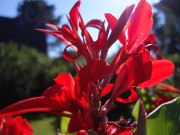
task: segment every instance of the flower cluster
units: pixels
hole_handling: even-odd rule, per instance
[[[81,2],[80,0],[75,3],[75,4],[69,13],[69,19],[70,26],[64,25],[60,28],[52,24],[46,24],[54,30],[47,30],[37,29],[40,31],[51,34],[67,45],[63,53],[64,58],[69,61],[73,61],[77,75],[75,78],[70,74],[61,73],[53,80],[57,83],[44,91],[39,97],[29,98],[11,105],[5,108],[0,111],[0,134],[5,135],[16,135],[7,130],[6,131],[7,126],[11,127],[11,123],[10,120],[14,121],[16,120],[7,117],[29,112],[41,111],[57,115],[71,118],[69,123],[68,130],[70,133],[75,132],[78,134],[85,134],[89,133],[93,134],[112,135],[110,134],[129,135],[133,132],[134,127],[129,120],[125,120],[121,117],[119,121],[109,123],[107,115],[116,105],[113,103],[116,101],[124,103],[134,102],[139,98],[134,88],[140,88],[149,87],[157,84],[164,80],[173,73],[174,65],[171,61],[164,59],[159,60],[151,59],[150,52],[148,51],[149,45],[145,41],[150,33],[153,24],[151,6],[146,0],[141,0],[134,11],[134,5],[132,5],[127,7],[117,20],[111,13],[104,14],[108,23],[108,27],[105,27],[105,22],[97,19],[94,19],[85,24],[79,10]],[[118,39],[122,46],[122,48],[117,52],[110,63],[106,63],[106,59],[108,51]],[[88,31],[87,27],[97,28],[98,34],[97,40],[94,40]],[[86,66],[76,63],[76,61],[80,56],[84,57],[86,61]],[[101,104],[101,98],[109,93],[111,91],[111,95],[105,104]],[[121,98],[120,95],[129,90],[130,90],[131,94],[128,98]],[[77,53],[76,57],[70,54],[66,48],[70,47]],[[117,75],[114,85],[110,82],[114,74],[118,74]],[[27,129],[30,135],[32,131],[28,125]],[[21,132],[22,135],[29,134],[27,133]],[[70,114],[65,113],[64,111],[70,112]],[[21,125],[24,130],[23,125]]]

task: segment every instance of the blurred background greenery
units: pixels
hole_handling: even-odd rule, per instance
[[[68,62],[61,56],[54,58],[48,57],[47,52],[47,44],[49,45],[52,50],[55,50],[57,45],[61,44],[58,40],[54,39],[47,43],[47,36],[48,35],[39,35],[40,31],[34,34],[34,28],[45,28],[44,23],[49,22],[55,24],[59,24],[61,21],[60,16],[54,17],[53,15],[54,5],[49,5],[44,1],[28,1],[28,0],[21,3],[18,8],[19,15],[14,19],[9,19],[0,17],[0,30],[1,28],[0,37],[0,93],[0,109],[17,101],[31,97],[38,96],[47,88],[55,84],[53,80],[59,73],[67,73],[69,72],[75,75],[75,73],[72,62]],[[177,0],[162,0],[153,7],[157,10],[154,13],[154,25],[152,31],[158,38],[160,49],[166,59],[172,60],[176,67],[174,73],[166,82],[167,83],[178,88],[180,88],[180,49],[180,2]],[[61,128],[61,132],[67,134],[67,127],[68,119],[50,115],[43,113],[32,113],[23,115],[30,123],[35,130],[34,135],[55,135],[57,128]],[[111,120],[117,120],[122,114],[127,118],[131,118],[132,116],[131,112],[134,104],[125,104],[117,103],[118,107],[110,112]],[[108,97],[106,97],[102,99],[103,103]],[[130,93],[126,92],[124,96],[126,96]],[[63,48],[57,52],[62,52]],[[30,38],[30,41],[25,40]],[[10,27],[8,30],[6,26]],[[33,30],[33,33],[29,30]],[[111,57],[107,58],[111,60]],[[13,28],[11,25],[12,21]]]
[[[0,43],[0,60],[1,64],[0,69],[0,79],[1,77],[0,86],[0,92],[1,90],[0,99],[0,108],[7,106],[15,102],[31,97],[39,96],[45,89],[55,84],[53,80],[59,73],[66,73],[70,72],[74,73],[75,72],[73,68],[73,63],[68,62],[61,57],[57,58],[50,58],[46,55],[42,53],[39,53],[36,49],[27,47],[28,46],[19,45],[13,42],[6,43],[8,44]],[[60,117],[44,114],[46,113],[31,113],[23,116],[28,119],[28,120],[34,129],[35,130],[34,135],[45,135],[56,134],[57,128],[60,128]]]

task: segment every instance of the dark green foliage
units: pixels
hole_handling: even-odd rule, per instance
[[[178,54],[174,54],[170,55],[164,55],[166,59],[168,59],[172,61],[174,63],[175,67],[174,72],[170,77],[168,81],[168,83],[177,88],[180,89],[180,82],[179,84],[180,78],[180,55]]]
[[[180,98],[177,98],[173,100],[165,103],[161,105],[152,112],[147,116],[146,125],[146,134],[149,135],[180,135],[180,115]],[[140,102],[138,101],[135,106],[133,110],[133,114],[136,118],[137,119],[138,115],[137,117]]]
[[[54,84],[53,78],[54,78],[60,73],[71,72],[73,69],[73,63],[69,62],[68,62],[62,58],[52,59],[48,58],[45,54],[39,53],[34,49],[23,46],[17,46],[19,45],[12,43],[8,43],[10,44],[0,44],[0,78],[1,78],[0,85],[0,93],[1,91],[0,98],[0,108],[4,107],[17,101],[26,98],[35,96],[39,96],[45,89]]]
[[[147,117],[147,135],[180,135],[180,108],[180,98],[177,98],[169,102],[165,103],[160,106]]]

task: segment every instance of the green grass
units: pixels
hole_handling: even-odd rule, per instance
[[[34,130],[33,135],[56,135],[57,131],[57,127],[58,129],[60,125],[60,118],[56,116],[51,115],[43,113],[34,113],[30,114],[27,114],[23,116],[23,117],[27,119],[29,123],[32,127]]]
[[[41,119],[43,120],[34,121],[30,121],[30,124],[34,130],[33,134],[36,135],[56,135],[56,131],[53,124],[51,123],[54,123],[56,121],[55,117],[49,117],[45,118]]]
[[[59,131],[63,134],[68,135],[75,135],[75,133],[68,133],[68,124],[70,120],[70,118],[62,117],[56,116],[49,114],[38,112],[34,112],[36,113],[24,114],[23,117],[27,119],[29,123],[32,127],[34,130],[33,135],[56,135],[57,133],[57,128],[58,128],[62,129]]]

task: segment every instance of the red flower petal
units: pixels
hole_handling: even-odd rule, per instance
[[[100,97],[102,97],[109,93],[110,92],[112,87],[113,87],[113,84],[108,84],[102,91]]]
[[[141,52],[139,52],[131,53],[128,57],[128,59],[137,59],[135,60],[140,61],[144,63],[149,61],[150,59],[150,55],[149,51],[145,50]]]
[[[125,85],[128,83],[128,84],[131,83],[132,85],[132,82],[129,82],[127,79],[128,74],[128,70],[126,64],[123,64],[120,68],[119,72],[114,85],[113,91],[111,97],[113,97],[113,99],[114,99],[119,96],[127,90],[129,89],[129,85]]]
[[[9,116],[17,115],[23,113],[39,111],[50,112],[52,110],[60,110],[60,107],[58,103],[55,99],[51,98],[46,98],[42,96],[43,97],[36,97],[23,100],[13,104],[5,108],[0,111],[0,118],[3,118]]]
[[[43,92],[42,96],[45,96],[47,98],[55,98],[58,103],[59,103],[59,108],[62,109],[57,111],[59,112],[50,112],[57,115],[67,115],[63,113],[60,114],[59,111],[68,111],[73,113],[73,111],[78,109],[78,101],[75,100],[76,96],[75,98],[74,92],[75,86],[74,81],[71,75],[70,74],[66,74],[60,73],[55,80],[55,81],[60,84],[57,84],[49,88]]]
[[[78,8],[80,7],[81,1],[79,0],[78,3],[77,1],[75,5],[74,5],[69,13],[71,25],[72,24],[75,28],[77,30],[79,26],[79,9]]]
[[[125,131],[123,132],[116,135],[132,135],[133,132],[131,131]]]
[[[150,4],[145,0],[141,0],[138,5],[131,17],[130,22],[132,22],[129,27],[128,30],[128,39],[129,37],[128,43],[128,47],[136,47],[138,45],[144,41],[149,34],[151,30],[153,24],[152,15],[152,8]],[[135,48],[131,49],[133,50]]]
[[[138,96],[135,90],[131,88],[130,91],[131,91],[131,95],[127,98],[122,98],[118,97],[117,96],[116,101],[123,103],[135,102],[138,98]]]
[[[147,79],[139,85],[137,86],[140,87],[150,87],[154,85],[156,85],[163,81],[167,78],[173,73],[174,69],[174,65],[171,61],[167,60],[163,59],[165,60],[160,60],[152,61],[145,63],[144,62],[144,67],[146,70],[146,71],[149,75]]]
[[[127,7],[121,15],[119,19],[117,21],[114,27],[113,28],[108,40],[107,48],[109,48],[119,37],[121,33],[125,33],[124,32],[123,30],[133,10],[134,6],[135,5],[130,5],[132,6]],[[110,14],[106,14],[107,17],[110,18],[108,17],[112,18],[113,17],[108,15]],[[113,22],[115,21],[113,18]]]
[[[34,135],[32,134],[33,130],[31,126],[30,126],[26,119],[21,118],[23,117],[18,116],[12,119],[13,118],[7,118],[4,122],[3,126],[0,132],[1,135]]]
[[[69,46],[66,46],[63,52],[63,55],[66,60],[70,61],[74,61],[78,58],[79,58],[81,54],[80,53],[77,49],[77,55],[75,56],[71,55],[67,50],[67,48],[72,46],[73,45]]]
[[[76,38],[74,34],[71,30],[68,25],[62,25],[62,31],[63,37],[67,40],[72,43],[76,43],[76,41],[77,43]]]
[[[91,119],[89,114],[81,114],[82,112],[81,113],[77,111],[77,112],[74,113],[69,123],[68,128],[68,132],[71,133],[84,129],[84,130],[87,129],[91,129],[93,128],[93,124],[92,119]]]
[[[48,33],[49,33],[56,37],[57,38],[65,44],[68,45],[70,44],[66,41],[64,40],[68,40],[64,37],[63,38],[62,31],[60,28],[58,31],[54,31],[41,29],[34,29],[39,31],[41,32]],[[71,45],[72,49],[76,50],[76,49],[73,45],[72,47]]]
[[[71,75],[71,74],[60,73],[56,78],[57,79],[54,79],[56,83],[66,87],[67,88],[69,88],[67,89],[73,93],[75,92],[73,92],[75,87],[75,80]]]
[[[81,130],[77,132],[76,131],[76,135],[88,135],[86,131],[87,130]]]
[[[108,13],[106,13],[105,16],[107,20],[110,25],[110,27],[112,30],[115,25],[117,21],[117,20],[112,14]],[[127,40],[126,42],[126,37],[125,33],[124,33],[119,36],[121,37],[118,37],[121,44],[122,43],[124,45],[126,45]]]
[[[93,81],[97,81],[97,80],[102,78],[108,74],[109,74],[111,70],[109,64],[108,66],[107,62],[100,60],[94,60],[90,61],[87,65],[82,68],[77,76],[76,83],[77,81],[76,85],[76,89],[77,95],[81,95],[83,91],[87,91],[87,87],[89,83]]]
[[[46,26],[48,26],[53,29],[58,30],[56,31],[60,30],[60,28],[53,24],[47,23],[46,22]]]
[[[180,90],[175,88],[176,87],[172,87],[172,86],[161,83],[160,86],[162,87],[158,88],[158,90],[166,92],[174,92],[180,94]]]
[[[59,95],[59,93],[60,93],[64,90],[65,86],[64,88],[63,86],[59,84],[56,84],[52,86],[46,89],[46,90],[40,95],[45,97],[48,98],[55,97],[55,95]]]
[[[146,80],[147,75],[143,65],[144,64],[139,61],[135,60],[128,60],[127,63],[128,72],[128,76],[129,80],[131,80],[133,82],[133,86],[135,86],[144,81],[145,78]]]
[[[127,60],[126,63],[123,64],[120,68],[120,72],[119,72],[114,85],[113,92],[111,96],[112,99],[114,99],[119,96],[123,93],[129,89],[133,86],[135,86],[144,81],[147,77],[146,70],[144,68],[143,64],[140,62],[136,60],[130,59],[131,60]]]
[[[85,28],[88,27],[93,27],[98,29],[102,29],[101,28],[103,24],[104,23],[100,20],[98,19],[94,19],[90,21],[86,24]]]
[[[71,94],[73,93],[66,93],[69,92],[66,88],[61,85],[57,84],[49,88],[42,94],[43,96],[26,99],[13,104],[5,108],[0,111],[0,119],[6,117],[20,114],[24,113],[40,111],[51,113],[53,114],[62,116],[71,117],[71,114],[67,114],[60,112],[63,110],[72,112],[72,106],[69,105],[69,102],[65,102],[65,101],[70,99],[73,100]],[[62,100],[57,100],[60,99]],[[58,97],[59,96],[61,97]],[[65,98],[67,99],[64,99]],[[75,107],[75,104],[74,105]]]

